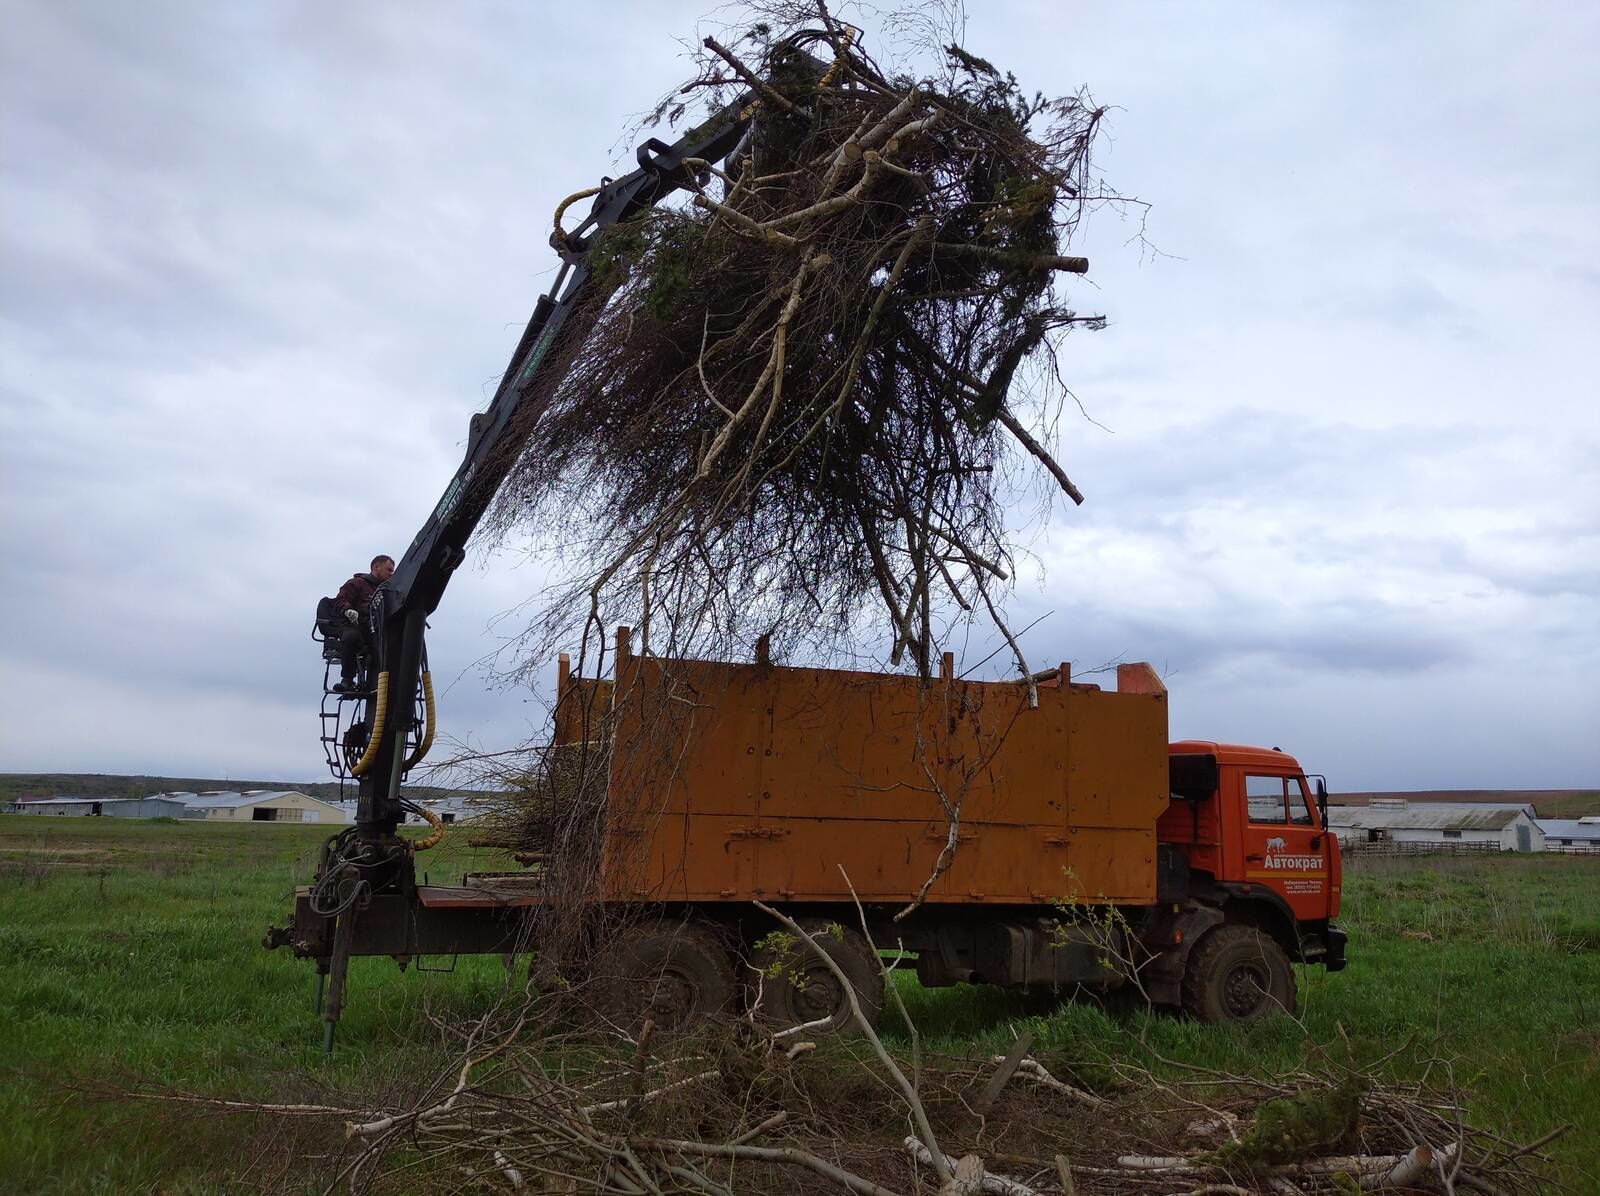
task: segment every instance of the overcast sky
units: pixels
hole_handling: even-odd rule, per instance
[[[1041,660],[1149,659],[1168,677],[1174,734],[1281,745],[1338,789],[1593,786],[1600,782],[1600,428],[1594,362],[1600,318],[1600,9],[1591,4],[1070,4],[971,4],[966,44],[1047,93],[1087,87],[1115,110],[1100,165],[1115,187],[1150,200],[1151,253],[1113,212],[1084,230],[1093,269],[1074,297],[1112,322],[1067,346],[1068,379],[1096,422],[1064,418],[1056,451],[1089,500],[1038,529],[1013,609]],[[548,217],[557,199],[625,166],[627,123],[686,71],[678,41],[695,33],[693,4],[97,3],[2,1],[0,87],[0,769],[318,779],[319,656],[307,637],[314,604],[377,551],[401,554],[458,462],[469,414],[482,406],[552,268]],[[476,663],[498,645],[493,619],[538,589],[538,563],[481,553],[458,574],[429,640],[448,734],[493,748],[543,732],[541,694],[492,687]]]

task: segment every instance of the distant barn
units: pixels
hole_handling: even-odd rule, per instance
[[[490,808],[483,796],[478,794],[452,794],[438,798],[425,799],[420,803],[440,818],[443,823],[447,825],[471,821],[489,812]]]
[[[27,799],[18,804],[17,812],[38,815],[75,816],[98,816],[132,818],[172,817],[177,818],[186,816],[184,804],[180,801],[162,796],[139,798],[95,798],[63,796]]]
[[[1600,852],[1600,816],[1585,816],[1575,819],[1539,819],[1538,825],[1545,837],[1546,846],[1548,850],[1567,849],[1576,851],[1583,850]]]
[[[1444,849],[1475,844],[1507,851],[1530,852],[1543,851],[1545,837],[1530,805],[1482,803],[1455,805],[1440,803],[1408,803],[1405,799],[1379,798],[1364,806],[1329,806],[1328,822],[1342,845],[1358,849],[1365,845],[1389,842],[1403,844],[1432,844]]]
[[[253,790],[249,791],[214,791],[196,794],[183,793],[162,795],[181,801],[185,807],[185,816],[213,821],[299,823],[345,823],[351,820],[340,806],[297,791]]]

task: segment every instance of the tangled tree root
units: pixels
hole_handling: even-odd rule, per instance
[[[1064,331],[1104,323],[1071,308],[1055,279],[1087,265],[1063,252],[1087,207],[1113,201],[1090,171],[1104,110],[1085,96],[1029,96],[1009,74],[953,45],[939,49],[939,69],[909,74],[880,68],[857,30],[835,20],[821,3],[772,0],[768,19],[731,45],[706,37],[697,74],[682,87],[668,117],[705,98],[714,111],[741,92],[753,94],[751,131],[724,163],[701,162],[689,198],[609,230],[588,254],[596,282],[575,333],[553,349],[543,389],[529,404],[528,444],[495,508],[498,528],[531,530],[568,568],[523,645],[534,666],[556,642],[602,653],[606,625],[636,626],[646,652],[716,656],[771,632],[775,650],[856,643],[864,626],[887,628],[887,656],[928,674],[938,620],[957,611],[1002,622],[1015,549],[1004,512],[1030,478],[1079,502],[1083,498],[1047,447],[1047,421],[1064,392],[1055,357]]]

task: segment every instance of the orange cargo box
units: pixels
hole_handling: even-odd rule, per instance
[[[1068,665],[1038,682],[1035,708],[1023,683],[956,680],[949,673],[927,684],[903,675],[635,656],[621,633],[611,681],[574,677],[562,657],[554,742],[571,746],[603,735],[610,748],[602,887],[607,900],[679,902],[849,900],[846,877],[864,902],[911,900],[934,872],[956,823],[954,852],[925,897],[929,903],[1046,904],[1062,900],[1148,904],[1155,900],[1156,821],[1169,804],[1166,689],[1148,664],[1119,665],[1116,692],[1070,682]]]

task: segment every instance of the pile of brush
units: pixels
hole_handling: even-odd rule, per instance
[[[938,618],[957,609],[999,619],[1014,550],[1003,518],[1015,484],[1035,480],[1082,501],[1040,430],[1063,393],[1054,357],[1063,330],[1104,321],[1072,311],[1056,280],[1087,265],[1063,252],[1086,205],[1106,198],[1089,172],[1103,110],[1080,95],[1057,100],[1024,93],[1012,76],[952,45],[935,73],[913,78],[880,70],[855,30],[810,4],[786,5],[742,39],[705,38],[700,72],[679,91],[675,117],[703,98],[712,110],[751,94],[749,133],[723,163],[695,162],[700,181],[683,200],[608,231],[589,253],[594,278],[580,335],[556,350],[527,448],[499,502],[500,526],[534,530],[566,557],[569,587],[549,602],[543,645],[617,623],[639,627],[646,650],[687,655],[737,649],[767,631],[779,651],[801,642],[824,647],[858,637],[864,622],[889,628],[889,655],[927,672]]]
[[[560,1028],[583,1008],[581,987],[548,1004],[535,1000],[439,1031],[456,1045],[449,1070],[415,1081],[415,1096],[374,1107],[365,1091],[342,1104],[262,1104],[160,1090],[120,1093],[327,1127],[286,1157],[306,1162],[298,1179],[357,1192],[483,1192],[727,1196],[731,1193],[850,1192],[870,1196],[1352,1196],[1365,1191],[1507,1195],[1591,1189],[1545,1152],[1566,1125],[1524,1142],[1466,1120],[1468,1094],[1450,1082],[1451,1063],[1413,1038],[1365,1066],[1305,1039],[1309,1066],[1263,1078],[1159,1059],[1138,1036],[1107,1024],[1105,1038],[1079,1058],[1052,1051],[1048,1065],[1030,1054],[1032,1028],[1002,1057],[924,1054],[903,1003],[896,1008],[911,1039],[910,1059],[888,1049],[865,1017],[856,1022],[857,1038],[818,1037],[818,1023],[780,1028],[759,1014],[706,1024],[694,1031],[656,1034],[650,1020],[631,1035],[597,1037]],[[791,920],[791,933],[821,954],[816,941]]]

